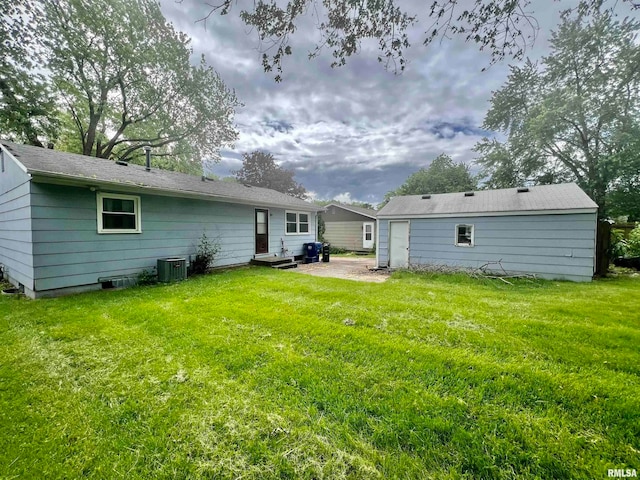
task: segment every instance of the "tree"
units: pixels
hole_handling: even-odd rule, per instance
[[[375,210],[374,206],[370,203],[368,202],[354,201],[353,201],[349,204],[357,207],[364,208],[366,209]]]
[[[0,131],[12,140],[42,147],[57,137],[59,124],[57,108],[49,85],[44,76],[31,71],[33,65],[31,52],[38,52],[34,48],[35,38],[34,19],[41,14],[37,4],[24,0],[0,0]]]
[[[41,0],[39,9],[33,15],[37,22],[18,22],[9,33],[30,38],[35,45],[26,50],[16,46],[16,55],[25,56],[20,66],[28,76],[22,80],[34,79],[33,63],[43,57],[47,76],[41,79],[49,82],[56,96],[56,102],[63,110],[60,144],[85,155],[141,162],[143,158],[142,146],[148,145],[153,148],[154,163],[162,167],[200,174],[204,159],[217,159],[219,147],[233,143],[237,134],[231,122],[237,103],[234,92],[228,90],[216,72],[201,59],[198,65],[190,65],[190,40],[165,20],[157,3],[152,0],[99,0],[88,2],[81,0]],[[35,125],[35,109],[17,108],[18,103],[10,104],[11,97],[3,95],[4,103],[9,106],[0,112],[3,123],[12,120],[7,111],[20,114],[14,124],[25,123],[25,118]],[[52,98],[44,90],[18,91],[14,86],[12,90],[17,100],[24,103],[30,96]],[[11,12],[21,20],[24,13],[33,13],[26,7]],[[22,136],[31,142],[27,123]],[[28,6],[33,2],[18,0]]]
[[[295,182],[293,178],[294,174],[293,170],[288,170],[281,167],[275,163],[275,159],[271,153],[260,151],[256,151],[243,154],[243,165],[240,170],[233,172],[240,183],[261,187],[268,188],[302,199],[306,199],[306,189],[301,185]]]
[[[523,67],[513,67],[505,85],[493,95],[483,128],[506,133],[507,139],[504,143],[486,138],[475,147],[480,154],[478,162],[484,169],[482,174],[490,176],[489,185],[496,187],[514,186],[526,182],[541,184],[576,181],[599,206],[601,216],[606,215],[608,194],[621,179],[621,166],[639,150],[633,145],[640,122],[640,45],[635,41],[640,24],[633,20],[615,21],[609,13],[596,15],[589,23],[583,16],[564,16],[561,25],[551,38],[551,54],[543,58],[539,65],[529,60]]]
[[[640,221],[640,131],[638,131],[628,146],[618,155],[613,158],[611,162],[611,170],[617,174],[617,178],[613,182],[607,194],[608,215],[613,218],[625,216],[631,221]]]
[[[362,42],[371,39],[377,42],[379,50],[378,61],[395,71],[403,71],[406,65],[404,53],[410,46],[407,29],[420,22],[419,13],[424,21],[423,45],[428,45],[438,39],[443,39],[458,35],[467,41],[476,43],[480,49],[489,51],[494,62],[508,56],[519,59],[523,57],[527,47],[533,44],[539,27],[530,6],[531,0],[477,0],[473,2],[461,2],[457,0],[434,0],[427,3],[424,12],[412,12],[400,6],[395,0],[365,1],[355,2],[351,0],[323,0],[321,6],[315,0],[289,0],[285,2],[274,0],[257,0],[249,9],[240,11],[240,18],[259,35],[264,71],[276,71],[276,82],[281,80],[283,58],[292,54],[291,40],[305,15],[309,12],[315,17],[315,22],[321,37],[314,50],[309,53],[310,58],[318,56],[324,47],[332,50],[333,61],[332,66],[343,66],[350,56],[360,51]],[[228,14],[236,2],[232,0],[221,0],[216,4],[202,2],[211,7],[208,14],[199,21],[205,22],[213,13]],[[608,0],[580,0],[576,10],[586,14],[598,9]],[[623,0],[637,9],[637,4],[632,0]],[[610,1],[612,10],[618,2]]]
[[[409,176],[405,183],[398,188],[385,194],[384,205],[394,196],[423,194],[430,193],[434,194],[455,192],[472,190],[476,188],[476,181],[471,174],[468,166],[462,163],[454,163],[449,155],[441,154],[433,160],[427,168],[423,168]]]

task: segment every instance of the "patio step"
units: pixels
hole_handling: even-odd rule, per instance
[[[282,270],[287,269],[297,268],[299,263],[291,261],[290,263],[281,263],[283,264],[272,265],[272,268],[278,269]]]
[[[296,268],[297,265],[292,258],[288,257],[282,257],[273,256],[269,257],[254,258],[250,261],[251,265],[264,266],[281,269],[290,268]]]

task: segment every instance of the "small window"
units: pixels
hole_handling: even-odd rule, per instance
[[[301,213],[298,215],[299,221],[299,233],[309,233],[309,215],[305,213]]]
[[[309,222],[310,224],[309,213],[295,212],[286,212],[286,234],[308,234],[310,230]]]
[[[456,231],[455,246],[463,246],[470,247],[474,245],[474,225],[467,225],[461,224],[456,226]]]
[[[367,241],[371,241],[372,239],[372,225],[370,224],[366,224],[365,227],[365,240]]]
[[[261,210],[256,210],[256,234],[262,235],[267,234],[267,211]]]
[[[97,193],[97,203],[98,233],[141,233],[140,210],[140,197],[127,195]]]

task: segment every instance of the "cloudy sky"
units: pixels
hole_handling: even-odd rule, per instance
[[[456,161],[469,164],[474,171],[472,146],[484,136],[494,135],[481,129],[491,93],[505,82],[508,71],[507,62],[489,67],[491,57],[478,51],[476,44],[466,44],[460,39],[447,40],[425,47],[420,43],[427,22],[420,23],[409,32],[413,47],[408,52],[409,65],[403,74],[397,75],[387,71],[378,63],[375,46],[364,45],[364,51],[348,60],[347,66],[331,69],[331,53],[327,51],[317,59],[308,60],[307,53],[313,49],[315,34],[309,18],[291,41],[295,54],[285,59],[283,81],[279,83],[263,71],[257,36],[237,18],[242,2],[227,16],[211,16],[205,26],[196,22],[207,10],[203,0],[162,0],[162,7],[166,17],[180,30],[192,36],[195,54],[202,53],[244,105],[237,110],[235,119],[239,136],[234,148],[222,152],[222,161],[213,168],[213,173],[224,177],[241,167],[241,154],[259,149],[271,152],[283,167],[296,170],[296,180],[304,185],[314,198],[379,203],[386,192],[400,186],[410,174],[427,165],[440,153],[446,153]],[[532,58],[538,58],[546,52],[549,30],[559,22],[559,11],[567,6],[567,1],[542,0],[531,3],[541,29],[535,44],[527,53]]]

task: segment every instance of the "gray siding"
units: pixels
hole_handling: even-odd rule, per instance
[[[33,267],[32,246],[30,192],[29,176],[5,153],[4,158],[4,171],[0,171],[0,262],[3,266],[7,278],[16,285],[21,282],[27,290],[33,289],[34,272]]]
[[[410,219],[410,230],[409,261],[411,265],[422,265],[426,264],[476,268],[488,262],[501,261],[504,269],[510,272],[532,273],[543,278],[564,279],[579,281],[591,281],[594,269],[596,214],[581,214],[456,218],[422,219]],[[456,247],[454,243],[456,224],[474,224],[474,247]],[[388,220],[380,220],[380,240],[379,265],[386,265],[388,260],[387,243]]]
[[[223,266],[249,262],[255,253],[254,232],[254,209],[260,205],[253,206],[219,202],[146,195],[140,194],[142,234],[97,234],[96,194],[85,188],[39,184],[32,184],[32,210],[35,289],[39,291],[94,284],[102,277],[135,275],[142,270],[155,267],[158,258],[194,256],[203,231],[222,246],[214,265]],[[313,212],[309,214],[312,222],[309,235],[284,236],[284,209],[269,208],[270,218],[270,253],[281,254],[281,237],[292,254],[302,254],[302,244],[314,240],[315,225]]]
[[[332,246],[349,250],[363,250],[363,221],[341,221],[339,222],[335,221],[333,222],[325,222],[325,230],[324,239],[332,245]],[[374,224],[374,228],[373,237],[375,242],[375,221],[367,219],[366,221]]]

